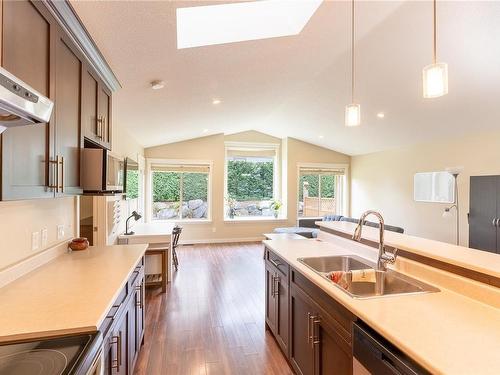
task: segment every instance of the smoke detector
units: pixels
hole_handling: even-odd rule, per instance
[[[164,88],[165,84],[164,81],[156,80],[151,82],[151,88],[154,90],[158,90]]]

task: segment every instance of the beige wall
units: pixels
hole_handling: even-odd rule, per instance
[[[126,129],[122,128],[118,126],[114,125],[113,130],[112,148],[112,152],[117,155],[130,158],[137,161],[137,155],[144,155],[144,147],[137,142]]]
[[[287,206],[289,225],[295,225],[297,218],[298,177],[298,164],[303,163],[349,164],[350,164],[350,156],[334,151],[304,142],[293,138],[286,138],[287,160],[287,187],[288,193]],[[349,212],[349,206],[346,211]]]
[[[444,170],[448,167],[464,167],[458,181],[459,185],[461,244],[468,246],[468,235],[467,214],[469,210],[469,176],[500,174],[500,132],[495,133],[481,134],[448,141],[424,144],[400,149],[352,157],[351,169],[352,175],[351,207],[353,216],[358,217],[364,210],[371,209],[381,210],[387,223],[401,226],[405,228],[406,233],[432,239],[454,243],[455,239],[455,216],[451,219],[442,219],[442,213],[447,204],[413,202],[413,176],[415,172],[438,171]]]
[[[184,141],[145,149],[145,158],[208,160],[213,163],[212,178],[212,205],[211,209],[212,223],[183,223],[184,231],[182,240],[189,241],[243,240],[259,238],[263,233],[270,232],[276,227],[282,226],[295,225],[296,221],[297,191],[297,162],[322,163],[349,163],[349,156],[293,139],[287,139],[283,140],[257,132],[251,131],[226,136],[221,134]],[[224,222],[224,166],[225,150],[224,141],[232,141],[262,143],[282,143],[282,149],[288,150],[285,162],[288,183],[285,190],[289,192],[286,201],[288,205],[288,220],[265,222]]]
[[[45,199],[5,202],[0,202],[0,243],[0,270],[43,251],[63,241],[76,236],[77,230],[76,215],[78,198],[74,197],[66,197],[64,198]],[[38,250],[32,251],[31,246],[32,232],[40,232],[45,228],[48,230],[48,238],[47,245],[41,247],[41,232],[40,234],[40,246]],[[64,225],[65,232],[65,236],[63,240],[57,240],[57,225]]]

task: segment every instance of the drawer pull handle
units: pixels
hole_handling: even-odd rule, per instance
[[[278,261],[271,258],[269,258],[269,261],[276,267],[278,268],[283,264]]]

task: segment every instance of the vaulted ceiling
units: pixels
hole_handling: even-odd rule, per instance
[[[430,141],[500,128],[500,43],[500,2],[438,1],[438,59],[449,64],[449,95],[436,99],[422,99],[422,68],[432,61],[432,1],[356,1],[356,54],[357,58],[356,97],[362,108],[362,125],[357,128],[344,128],[344,107],[350,100],[350,2],[325,0],[299,35],[178,50],[176,44],[176,8],[213,4],[205,1],[71,1],[74,7],[123,86],[114,96],[114,124],[125,128],[145,147],[221,132],[230,133],[253,129],[279,137],[289,136],[350,154],[362,154],[420,142]],[[157,79],[165,81],[165,89],[152,91],[149,82]],[[214,98],[221,99],[220,105],[211,104]],[[375,115],[380,112],[386,113],[381,120]]]

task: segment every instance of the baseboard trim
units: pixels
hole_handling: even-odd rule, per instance
[[[195,240],[186,240],[178,242],[182,245],[206,244],[229,243],[253,242],[259,242],[265,239],[265,237],[263,236],[259,236],[257,237],[232,238],[205,239]]]

